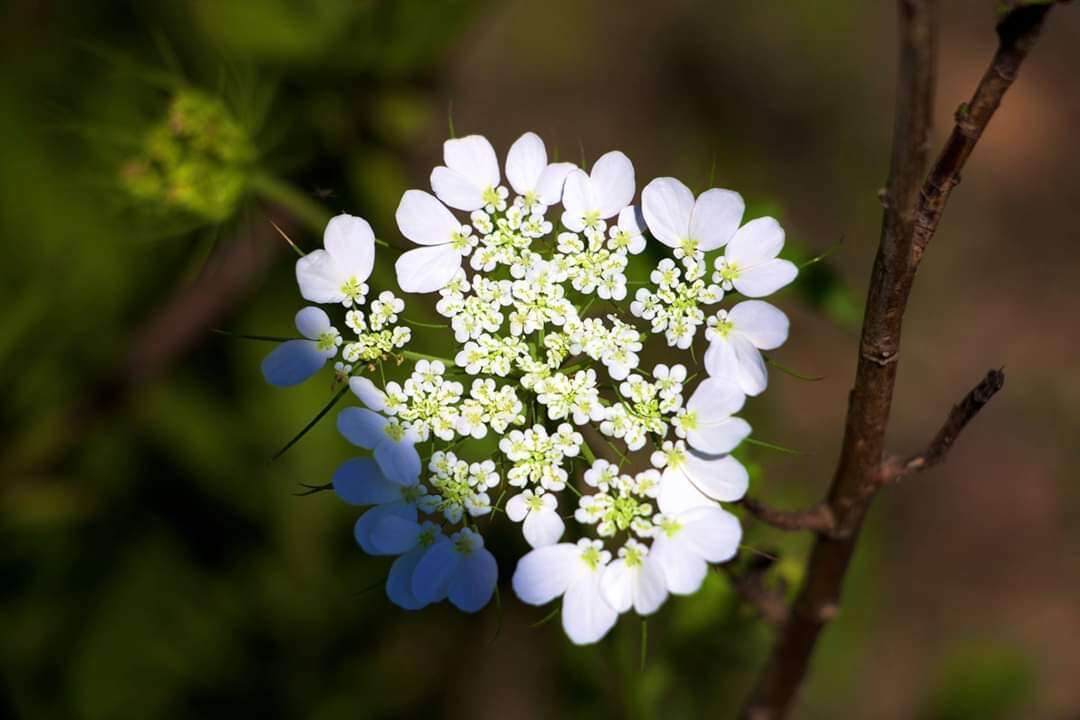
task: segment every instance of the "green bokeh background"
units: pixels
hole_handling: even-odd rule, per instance
[[[404,189],[425,186],[452,117],[458,133],[483,132],[501,152],[523,131],[536,130],[567,160],[621,148],[636,162],[639,189],[651,176],[676,175],[699,191],[714,182],[743,192],[751,215],[775,214],[788,230],[788,256],[803,261],[844,242],[777,299],[793,318],[792,338],[777,359],[823,381],[803,382],[779,374],[747,413],[759,437],[806,451],[802,456],[746,448],[756,494],[792,508],[820,497],[836,455],[866,278],[876,239],[891,124],[896,22],[891,4],[848,1],[765,3],[473,2],[469,0],[192,0],[188,2],[13,0],[0,8],[0,424],[0,717],[98,719],[219,717],[387,718],[732,717],[762,661],[773,632],[737,600],[719,572],[693,598],[672,600],[649,624],[646,669],[640,669],[641,626],[627,617],[599,647],[572,648],[542,609],[522,607],[503,584],[502,603],[470,618],[441,606],[410,615],[390,605],[379,588],[389,562],[363,556],[350,536],[355,512],[326,493],[296,498],[301,483],[323,483],[350,451],[326,422],[275,463],[268,458],[328,401],[327,382],[281,392],[263,385],[257,367],[268,346],[214,335],[209,329],[285,334],[299,305],[289,252],[271,219],[303,247],[316,247],[328,215],[343,211],[368,217],[380,237],[400,247],[392,213]],[[892,439],[901,452],[916,449],[954,401],[989,367],[1006,365],[1008,390],[972,428],[945,469],[890,491],[870,519],[838,620],[827,632],[796,716],[807,718],[1059,718],[1074,713],[1080,625],[1080,499],[1075,482],[1080,384],[1075,373],[1080,165],[1072,132],[1080,115],[1076,8],[1061,8],[978,151],[918,281],[908,326]],[[943,2],[939,126],[972,89],[993,47],[994,2]],[[742,563],[774,556],[769,582],[794,588],[810,539],[749,526]],[[508,578],[521,539],[495,528],[501,577]],[[383,253],[372,284],[388,289],[392,255]],[[425,337],[417,348],[448,352],[449,343]],[[429,314],[422,301],[410,303],[410,317]]]

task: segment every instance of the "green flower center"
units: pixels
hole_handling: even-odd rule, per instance
[[[404,426],[400,423],[395,421],[390,421],[384,427],[384,433],[388,436],[395,442],[400,442],[404,437],[406,430]]]
[[[584,550],[580,556],[581,561],[585,563],[591,570],[595,571],[599,566],[601,558],[600,550],[593,546],[590,546]]]
[[[636,547],[627,547],[624,559],[626,566],[631,568],[636,567],[641,565],[644,557],[644,553]]]
[[[725,318],[717,322],[714,327],[714,331],[722,338],[726,338],[734,328],[733,322]]]
[[[642,503],[630,496],[621,496],[616,498],[603,517],[604,521],[614,524],[618,530],[623,531],[630,527],[631,523],[636,517],[649,515],[652,511],[651,505],[647,503]]]
[[[542,496],[534,495],[528,498],[527,498],[525,503],[528,509],[533,512],[539,511],[543,509],[543,503]]]
[[[733,263],[727,262],[719,270],[720,277],[725,281],[732,282],[737,279],[740,273],[738,266]]]
[[[360,304],[363,300],[366,293],[366,287],[354,276],[352,276],[341,286],[340,291],[346,298],[355,304]]]
[[[326,352],[334,349],[337,343],[338,333],[334,331],[328,331],[321,334],[320,335],[317,341],[317,349],[321,352]]]

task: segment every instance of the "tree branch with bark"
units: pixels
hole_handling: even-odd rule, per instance
[[[1036,40],[1044,20],[1054,2],[1015,2],[1005,4],[997,29],[999,46],[970,101],[960,106],[950,136],[932,168],[927,173],[936,73],[937,36],[934,0],[899,0],[900,53],[891,163],[886,186],[879,194],[884,209],[881,236],[872,272],[861,335],[856,376],[850,396],[841,455],[826,499],[805,511],[777,510],[752,497],[741,503],[755,518],[780,529],[813,531],[816,535],[801,587],[778,632],[774,645],[741,715],[746,719],[767,720],[785,717],[807,673],[816,642],[825,625],[838,613],[841,591],[866,513],[880,488],[943,462],[962,430],[1004,385],[1004,372],[994,369],[956,405],[925,451],[903,461],[887,455],[884,447],[898,366],[903,319],[917,270],[967,161]],[[781,616],[773,606],[767,613],[774,620]]]

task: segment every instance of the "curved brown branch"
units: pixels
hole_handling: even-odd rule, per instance
[[[817,536],[798,595],[743,712],[745,719],[766,720],[785,716],[802,681],[821,630],[838,611],[841,589],[863,520],[875,493],[865,489],[876,485],[882,473],[884,438],[888,423],[898,363],[903,316],[919,262],[938,225],[949,196],[974,147],[1034,43],[1050,5],[1021,5],[1007,11],[998,26],[999,46],[971,101],[957,113],[956,124],[942,153],[925,181],[935,70],[935,29],[932,0],[900,0],[900,59],[892,159],[886,191],[882,195],[884,210],[883,226],[866,305],[855,384],[851,392],[841,457],[826,501],[836,523],[831,532]],[[936,457],[939,461],[969,417],[953,429],[948,422]]]
[[[810,508],[803,510],[785,510],[774,508],[755,498],[747,496],[738,503],[755,517],[765,523],[782,530],[800,530],[827,533],[831,532],[834,526],[834,518],[830,507],[825,503],[819,503]]]
[[[897,482],[913,474],[927,470],[943,462],[955,441],[967,425],[1005,384],[1005,373],[1001,370],[991,370],[958,404],[954,405],[946,421],[924,451],[903,461],[897,458],[887,459],[883,464],[874,488]]]

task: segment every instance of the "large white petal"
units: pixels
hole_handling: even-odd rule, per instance
[[[333,257],[326,250],[313,250],[297,260],[295,269],[297,281],[301,296],[306,300],[318,303],[337,303],[342,301],[345,296],[341,289],[348,277]]]
[[[349,442],[366,449],[374,449],[377,445],[389,440],[385,433],[384,428],[388,421],[385,417],[364,408],[351,407],[343,410],[338,414],[337,421],[338,430]]]
[[[504,509],[507,516],[512,522],[521,522],[530,512],[523,493],[512,496],[507,502]]]
[[[688,476],[680,469],[673,469],[667,468],[662,477],[658,499],[658,505],[661,512],[672,515],[680,513],[691,508],[703,505],[713,504],[690,480]]]
[[[611,151],[601,156],[593,166],[590,175],[592,187],[595,193],[601,218],[610,218],[615,216],[632,202],[635,190],[635,178],[633,165],[627,156],[619,151]]]
[[[421,526],[414,520],[394,515],[390,515],[382,518],[374,524],[368,536],[368,540],[373,548],[380,554],[391,555],[399,555],[409,551],[417,545]]]
[[[518,598],[529,605],[543,605],[565,593],[569,585],[580,573],[583,565],[579,558],[580,549],[572,543],[561,543],[554,545],[535,549],[526,554],[519,560],[512,578],[512,586]]]
[[[261,368],[265,381],[276,387],[290,387],[301,383],[313,376],[324,366],[328,358],[326,354],[319,351],[316,343],[310,340],[290,340],[279,345],[262,361]]]
[[[349,383],[350,389],[357,398],[368,408],[377,412],[382,412],[386,406],[386,394],[375,386],[371,380],[365,377],[356,376],[350,378]]]
[[[708,572],[708,565],[702,557],[689,549],[678,537],[671,539],[665,536],[659,536],[654,540],[648,556],[662,568],[668,591],[677,595],[688,595],[698,592]]]
[[[737,379],[741,390],[751,396],[756,396],[766,389],[768,375],[764,360],[760,352],[749,339],[742,334],[734,331],[729,337],[731,347],[736,357],[738,366]]]
[[[678,537],[691,549],[709,563],[721,563],[731,559],[736,554],[742,535],[741,525],[735,516],[719,507],[703,507],[691,510],[679,516],[678,521],[684,525]]]
[[[706,371],[710,377],[718,380],[723,383],[738,386],[738,361],[733,348],[728,338],[722,338],[714,337],[707,348],[703,360]]]
[[[583,573],[568,587],[563,600],[562,623],[567,636],[574,644],[581,645],[595,643],[604,637],[617,621],[618,613],[604,600],[600,587],[601,571]]]
[[[417,517],[416,508],[402,501],[377,505],[372,507],[359,517],[354,527],[354,537],[361,548],[370,555],[380,555],[387,554],[380,551],[371,541],[372,532],[383,520],[389,517],[397,517],[407,520],[415,521]]]
[[[390,569],[387,580],[386,587],[387,596],[395,604],[407,610],[418,610],[428,604],[418,601],[412,591],[412,578],[420,560],[426,552],[426,548],[418,546],[395,560]]]
[[[751,427],[745,420],[735,417],[729,417],[717,422],[706,424],[702,424],[696,429],[688,431],[687,440],[693,449],[705,454],[718,455],[729,453],[744,439],[751,433]]]
[[[734,383],[713,377],[709,377],[698,385],[687,404],[687,410],[696,413],[700,422],[711,422],[732,415],[741,409],[745,401],[745,396]]]
[[[444,162],[446,166],[467,178],[482,190],[499,185],[500,177],[498,161],[493,146],[483,135],[470,135],[461,138],[444,141]]]
[[[375,253],[374,233],[368,222],[362,218],[346,214],[340,214],[329,221],[324,231],[324,246],[346,277],[355,277],[358,282],[365,282],[372,272]]]
[[[537,190],[541,175],[547,166],[547,154],[545,146],[541,138],[533,132],[526,132],[512,144],[507,154],[505,166],[507,180],[516,193],[523,195]]]
[[[405,438],[400,442],[396,442],[384,435],[386,441],[377,443],[374,448],[374,457],[387,479],[405,486],[415,484],[418,480],[421,468],[420,458],[413,442]]]
[[[730,455],[716,456],[702,455],[692,450],[687,454],[687,458],[681,469],[701,492],[713,499],[724,502],[733,502],[743,498],[748,488],[749,476],[744,466],[736,459]]]
[[[478,186],[470,179],[464,175],[444,166],[438,166],[431,172],[430,183],[435,194],[442,202],[451,207],[469,212],[476,210],[484,206],[483,192],[485,188]]]
[[[357,505],[370,505],[387,503],[402,499],[402,489],[399,484],[389,481],[370,457],[347,459],[335,472],[331,480],[335,493],[346,503]]]
[[[453,234],[460,229],[461,225],[449,210],[435,197],[424,191],[412,189],[404,192],[395,214],[395,218],[399,229],[406,238],[419,245],[439,245],[451,242]]]
[[[694,205],[690,221],[690,237],[698,241],[700,249],[707,252],[723,246],[731,239],[738,229],[745,207],[743,199],[737,192],[714,188],[701,194]]]
[[[461,254],[450,245],[418,248],[402,254],[395,263],[395,269],[399,286],[404,292],[415,293],[429,293],[437,291],[449,283],[460,268],[461,264]]]
[[[772,350],[783,344],[787,339],[789,331],[789,321],[786,315],[774,306],[766,302],[758,300],[748,300],[735,305],[730,312],[728,318],[732,323],[734,332],[745,337],[756,347],[763,350]]]
[[[693,194],[684,184],[675,178],[665,177],[652,180],[642,191],[642,210],[645,221],[652,235],[667,247],[678,247],[684,239],[689,236],[689,227],[694,204]]]
[[[725,258],[741,269],[751,268],[777,257],[784,244],[785,234],[778,221],[770,217],[762,217],[749,221],[739,229],[731,239],[725,251]]]
[[[575,215],[583,215],[596,209],[596,200],[593,193],[591,182],[588,175],[578,168],[573,168],[566,176],[562,192],[562,203],[566,212],[564,214],[564,225],[566,214]],[[575,232],[579,232],[582,227],[575,228],[568,225],[566,226]]]
[[[546,205],[552,205],[559,202],[562,196],[564,183],[569,173],[577,167],[573,163],[565,162],[549,164],[542,173],[535,189],[541,202]]]
[[[458,570],[449,584],[448,595],[450,602],[460,610],[469,613],[478,611],[488,604],[494,592],[498,574],[497,564],[493,555],[485,548],[481,547],[472,551],[461,560]]]
[[[768,296],[792,282],[798,276],[798,268],[794,263],[781,259],[773,259],[744,270],[740,270],[738,275],[733,282],[733,286],[740,294],[751,298]]]
[[[634,597],[633,588],[635,571],[628,567],[624,559],[619,558],[613,561],[604,568],[600,579],[600,588],[605,600],[616,612],[621,613],[627,612],[633,604]]]
[[[556,511],[542,510],[529,513],[525,518],[522,529],[526,541],[535,548],[553,545],[561,538],[565,529],[564,521]]]
[[[418,601],[429,603],[440,601],[447,596],[450,584],[458,570],[463,556],[455,548],[452,540],[446,537],[442,537],[429,547],[419,562],[412,578],[412,592]]]
[[[304,308],[297,313],[295,317],[295,324],[299,332],[305,337],[312,340],[318,340],[320,335],[330,330],[332,326],[329,317],[325,311],[320,308],[310,306]]]
[[[645,556],[641,564],[634,572],[634,609],[639,615],[644,616],[654,613],[666,600],[668,593],[664,573],[660,563],[650,555]]]

